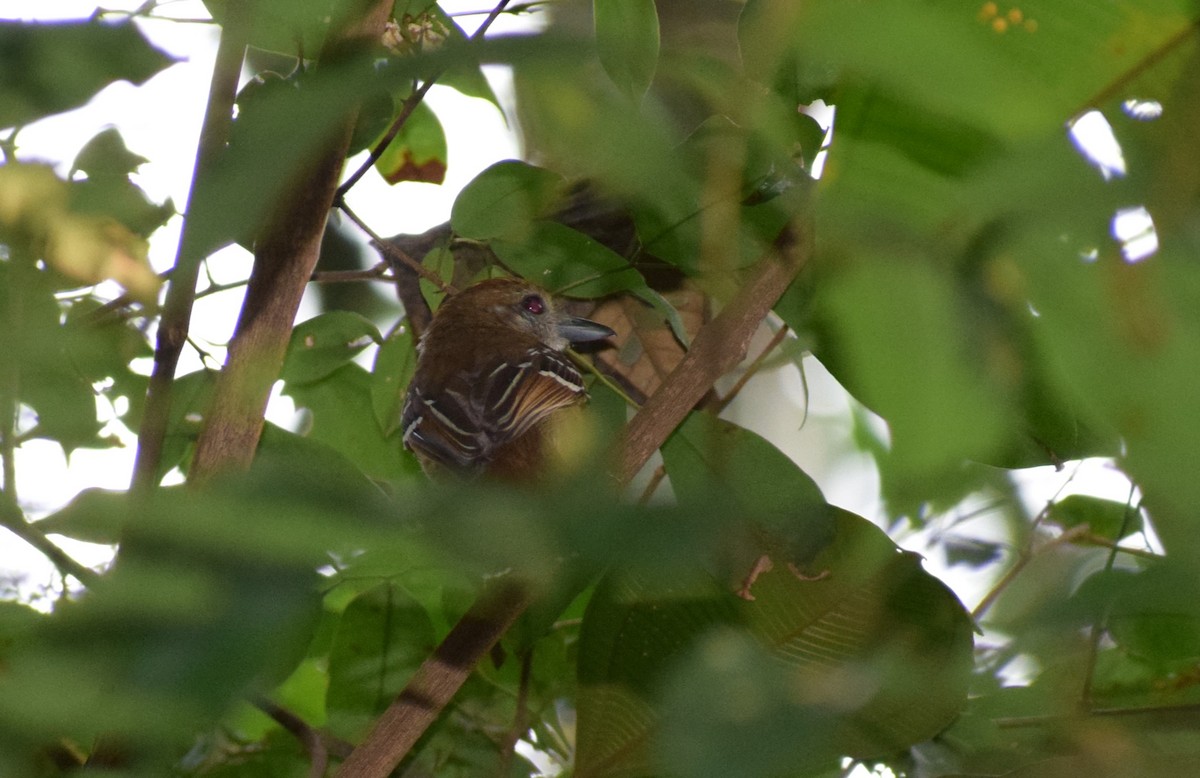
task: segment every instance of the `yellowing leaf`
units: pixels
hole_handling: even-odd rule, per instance
[[[145,302],[155,301],[161,282],[147,260],[148,243],[111,218],[84,216],[63,212],[51,220],[46,235],[45,260],[62,274],[91,285],[109,279],[116,281],[132,296]]]

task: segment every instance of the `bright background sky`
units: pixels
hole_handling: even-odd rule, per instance
[[[181,61],[138,88],[124,82],[111,85],[85,107],[29,125],[18,135],[20,159],[53,162],[65,176],[77,151],[102,128],[116,126],[131,150],[151,160],[140,168],[136,180],[156,202],[171,198],[181,210],[186,203],[195,149],[219,31],[214,26],[183,21],[139,21],[140,28],[155,45]],[[770,440],[799,462],[817,480],[831,502],[878,521],[883,517],[878,478],[871,457],[851,449],[850,399],[815,360],[806,359],[807,396],[796,368],[787,365],[767,372],[750,384],[729,415]],[[447,131],[450,162],[445,186],[409,183],[390,187],[372,170],[348,196],[354,210],[380,234],[415,233],[447,220],[454,197],[465,183],[495,161],[520,156],[519,142],[494,106],[436,86],[427,97]],[[121,435],[126,447],[106,451],[78,450],[67,461],[56,443],[33,440],[21,446],[17,461],[19,495],[31,518],[39,518],[61,507],[83,488],[94,487],[123,490],[128,487],[136,440],[116,423],[108,431]],[[1047,466],[1017,473],[1025,499],[1034,513],[1066,485],[1062,495],[1081,491],[1121,501],[1128,498],[1129,482],[1105,460],[1093,460],[1056,472]],[[236,318],[242,291],[233,290],[197,301],[191,333],[219,359]],[[11,536],[0,539],[0,578],[23,578],[22,593],[58,585],[57,573],[42,556]],[[0,0],[0,19],[83,19],[93,14],[95,4],[81,0]],[[1100,116],[1101,125],[1077,141],[1105,176],[1124,174],[1120,153]],[[961,595],[969,608],[986,589],[992,577],[967,568],[946,568],[935,554],[928,565]],[[172,265],[182,220],[178,216],[151,238],[151,261],[159,272]],[[251,258],[239,248],[230,248],[209,266],[220,269],[219,282],[245,278]],[[68,552],[86,564],[100,564],[111,556],[110,549],[54,537]],[[206,18],[204,6],[196,0],[179,0],[156,11],[185,21]],[[502,32],[537,24],[537,14],[500,18],[492,30]],[[481,0],[442,0],[447,12],[476,11],[487,4]],[[502,102],[512,93],[504,70],[487,71]],[[293,417],[290,402],[277,396],[269,414],[284,424]],[[202,365],[194,350],[185,350],[179,373],[194,371]],[[972,526],[981,537],[997,538],[985,512]],[[928,533],[901,540],[911,550],[927,552]],[[141,0],[112,0],[107,10],[133,10]],[[469,34],[483,16],[458,17]],[[301,320],[315,312],[302,307]]]

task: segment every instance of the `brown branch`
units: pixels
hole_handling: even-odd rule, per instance
[[[504,778],[511,774],[511,767],[517,744],[529,728],[528,698],[531,681],[533,649],[528,647],[522,654],[516,707],[512,725],[505,734],[502,741],[496,774],[499,778]]]
[[[718,415],[728,407],[763,366],[773,351],[786,339],[789,329],[787,325],[783,325],[776,333],[753,361],[743,372],[734,385],[715,405],[712,409],[713,415]]]
[[[75,560],[54,543],[40,530],[28,521],[18,507],[4,498],[0,503],[0,525],[40,552],[50,560],[64,577],[70,575],[84,585],[90,587],[96,584],[100,578],[99,574]]]
[[[226,364],[216,382],[211,407],[197,445],[189,477],[191,483],[200,485],[222,470],[248,468],[261,435],[265,409],[273,383],[277,379],[303,292],[316,266],[327,217],[333,202],[356,115],[352,110],[331,135],[329,143],[296,179],[256,244],[255,258],[239,320],[228,350]],[[356,26],[338,35],[326,53],[348,49],[364,41],[379,38],[393,3],[377,0],[363,14]]]
[[[707,392],[716,380],[735,366],[744,358],[750,340],[758,326],[794,278],[811,252],[811,237],[806,225],[792,225],[781,234],[772,250],[757,264],[755,273],[716,317],[699,331],[687,353],[655,394],[650,397],[628,424],[616,476],[618,483],[625,484],[632,478]]]
[[[425,660],[399,696],[378,719],[362,744],[357,747],[336,773],[339,778],[387,778],[429,726],[446,706],[480,661],[531,603],[529,588],[514,581],[501,579],[495,582],[457,623],[431,656]]]
[[[187,337],[202,257],[199,232],[193,219],[189,217],[185,221],[159,324],[153,369],[149,383],[131,485],[131,490],[144,491],[156,485],[170,413],[173,383],[178,361]],[[189,201],[189,211],[204,198],[215,162],[228,140],[232,123],[233,109],[245,49],[248,42],[250,3],[232,3],[222,32],[210,85],[209,95],[199,140]]]
[[[322,732],[310,725],[294,713],[266,698],[258,697],[252,700],[252,704],[291,734],[301,743],[310,759],[309,778],[321,778],[326,773],[329,755],[345,757],[353,750],[352,744]]]
[[[801,268],[811,249],[810,234],[806,228],[787,228],[726,308],[697,334],[690,351],[630,421],[616,477],[621,485],[628,482],[720,376],[740,362],[756,329]],[[376,722],[370,733],[336,773],[339,778],[386,778],[439,715],[484,656],[530,604],[531,596],[527,588],[511,581],[486,591],[451,631],[431,657],[425,661],[403,691]]]
[[[420,277],[432,283],[443,292],[452,294],[456,291],[453,286],[446,282],[418,261],[396,246],[377,235],[343,200],[335,205],[370,238],[372,244],[375,248],[391,257],[415,273]]]

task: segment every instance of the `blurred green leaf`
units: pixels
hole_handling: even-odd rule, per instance
[[[1111,584],[1114,597],[1107,623],[1109,633],[1117,644],[1130,653],[1159,667],[1180,662],[1193,663],[1200,654],[1200,590],[1190,569],[1178,564],[1165,564],[1151,567],[1131,575],[1118,576]]]
[[[126,492],[89,488],[81,491],[65,507],[35,523],[42,533],[62,535],[77,540],[89,542],[115,545],[119,542],[122,530],[128,518],[128,498]]]
[[[1007,399],[988,382],[974,359],[968,332],[963,329],[964,312],[948,279],[915,257],[895,256],[881,258],[829,281],[824,297],[825,313],[831,333],[830,346],[819,350],[822,360],[859,399],[888,420],[892,437],[891,461],[913,484],[946,478],[961,467],[962,459],[988,460],[1000,445],[1011,422]]]
[[[1117,541],[1132,534],[1142,531],[1142,519],[1140,511],[1124,503],[1099,498],[1081,494],[1068,496],[1051,504],[1048,509],[1048,519],[1065,528],[1070,528],[1083,525],[1088,527],[1090,534],[1113,541]]]
[[[536,218],[543,216],[555,201],[564,182],[561,176],[548,170],[516,161],[502,161],[490,166],[465,186],[456,199],[451,214],[451,227],[458,235],[474,240],[487,240],[500,237],[522,236]]]
[[[100,131],[88,141],[75,157],[69,177],[74,177],[75,172],[84,172],[89,180],[110,178],[125,179],[149,159],[129,151],[119,131],[115,128],[110,127]]]
[[[0,126],[5,127],[29,123],[44,116],[76,108],[114,81],[126,80],[139,85],[175,61],[150,45],[131,21],[121,23],[81,22],[35,23],[8,21],[0,24],[0,70],[8,75],[0,89]]]
[[[368,346],[382,341],[382,337],[373,323],[361,315],[353,312],[336,310],[320,314],[297,325],[293,330],[281,375],[285,383],[304,384],[321,380],[343,366],[352,362],[355,356]]]
[[[435,184],[443,184],[448,163],[447,148],[445,134],[437,115],[422,101],[411,113],[402,128],[375,163],[375,167],[389,184],[411,181]]]
[[[735,566],[735,581],[748,572],[760,555],[769,551],[782,557],[776,561],[804,567],[831,541],[834,525],[833,515],[816,483],[783,453],[761,437],[745,429],[703,413],[692,413],[667,441],[662,450],[665,467],[680,504],[696,508],[720,506],[727,525],[722,552],[732,558],[725,563]]]
[[[635,102],[640,101],[652,82],[659,55],[659,22],[654,0],[594,0],[593,13],[598,56],[603,67],[618,89]]]
[[[336,30],[350,15],[361,13],[361,5],[353,0],[260,0],[249,6],[249,13],[242,16],[247,25],[250,45],[262,49],[294,57],[314,58],[320,53],[331,28]],[[223,25],[228,24],[229,4],[239,0],[204,0],[204,5],[217,23]]]
[[[828,573],[821,580],[803,580],[781,568],[759,577],[750,603],[704,574],[652,581],[644,577],[611,574],[594,596],[585,617],[580,650],[580,689],[577,769],[580,776],[647,773],[648,748],[657,740],[673,769],[685,768],[685,775],[709,776],[753,752],[754,763],[769,771],[784,765],[819,765],[846,754],[861,758],[880,757],[931,737],[950,723],[964,703],[972,665],[972,624],[964,608],[943,584],[922,570],[914,557],[899,552],[880,530],[859,517],[839,510],[833,539],[810,565]],[[703,749],[682,765],[682,744],[703,718],[714,729],[736,721],[738,736],[705,740]],[[781,731],[781,720],[798,726],[815,718],[823,724],[810,741],[804,729]],[[729,690],[728,705],[703,708],[713,686]],[[768,650],[773,666],[759,670],[763,654],[747,647],[749,639]],[[664,708],[656,700],[665,678],[672,678]],[[739,625],[748,632],[745,637],[720,637]],[[853,707],[839,702],[857,694]],[[654,737],[661,716],[661,739]]]
[[[341,615],[329,657],[329,685],[327,707],[335,730],[349,737],[358,737],[375,716],[389,704],[436,643],[432,624],[424,609],[401,588],[393,584],[385,583],[357,596]]]
[[[385,435],[390,436],[398,431],[402,408],[408,385],[415,370],[417,356],[411,331],[402,324],[380,344],[372,370],[371,397],[375,420]]]
[[[275,685],[304,657],[319,608],[314,569],[326,560],[328,549],[359,542],[376,531],[371,525],[390,513],[365,479],[347,483],[304,457],[266,458],[247,475],[224,481],[211,491],[168,489],[127,502],[124,542],[113,569],[104,575],[103,584],[76,602],[63,602],[11,660],[10,671],[0,675],[0,717],[6,730],[45,741],[64,736],[86,743],[101,733],[134,745],[138,761],[152,773],[174,763],[197,731],[211,726],[238,696]],[[62,695],[62,683],[70,683],[71,695]]]

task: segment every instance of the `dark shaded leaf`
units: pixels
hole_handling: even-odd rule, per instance
[[[39,118],[83,105],[102,89],[114,81],[126,80],[138,85],[173,63],[172,59],[150,45],[131,21],[121,23],[83,22],[36,23],[0,22],[0,72],[7,74],[0,91],[0,128],[26,124]]]

